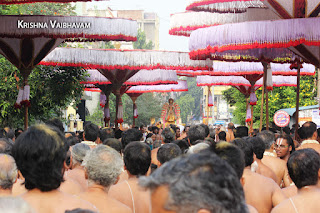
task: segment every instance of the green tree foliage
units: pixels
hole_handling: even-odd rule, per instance
[[[274,114],[277,110],[285,108],[294,108],[296,104],[296,87],[274,87],[272,92],[269,92],[269,122],[272,122]],[[234,114],[235,122],[241,124],[245,124],[246,112],[246,101],[244,95],[242,94],[236,89],[233,87],[223,92],[224,97],[228,103],[236,107]],[[315,100],[316,95],[314,81],[314,76],[302,76],[300,83],[300,106],[306,106],[318,104]],[[257,104],[254,108],[254,127],[258,127],[260,123],[260,109],[261,105],[262,89],[260,88],[256,93],[258,100]],[[265,118],[263,119],[263,126],[266,123]],[[265,106],[264,108],[264,114],[265,112]]]
[[[133,43],[133,48],[136,49],[151,49],[153,48],[153,44],[152,41],[147,42],[145,32],[140,29],[138,30],[137,41]]]
[[[195,118],[199,120],[201,115],[200,110],[200,106],[202,95],[202,88],[197,86],[196,83],[196,78],[187,78],[188,88],[188,92],[184,92],[175,100],[179,105],[181,109],[181,115],[182,123],[188,123],[187,117],[190,115],[190,116]]]
[[[0,15],[75,15],[77,14],[73,11],[75,10],[75,6],[71,6],[71,4],[69,3],[52,3],[42,2],[44,3],[24,4],[3,5],[0,5]]]
[[[61,113],[61,108],[65,108],[74,100],[79,101],[84,87],[79,82],[84,80],[85,73],[86,71],[80,68],[68,67],[55,67],[37,66],[29,76],[30,94],[31,107],[29,109],[29,115],[31,123],[37,120],[46,120],[55,116],[59,116]],[[22,84],[21,80],[22,78],[18,70],[9,62],[5,58],[1,56],[0,59],[0,96],[2,99],[0,102],[0,126],[11,126],[13,127],[22,126],[23,120],[23,113],[24,109],[15,109],[14,104],[16,100],[18,92],[18,87]]]

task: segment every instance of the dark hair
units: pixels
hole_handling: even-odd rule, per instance
[[[72,146],[78,143],[79,143],[79,141],[77,137],[69,136],[70,137],[66,138],[66,140],[69,146]]]
[[[248,142],[243,139],[239,138],[238,138],[234,140],[233,139],[232,143],[239,147],[243,152],[244,153],[245,161],[245,167],[250,166],[253,162],[253,149],[251,143]]]
[[[286,140],[289,147],[291,146],[292,150],[290,152],[291,155],[295,150],[295,145],[293,140],[290,135],[282,134],[280,135],[276,138],[276,140],[280,138],[282,138]]]
[[[65,142],[65,139],[61,131],[51,126],[43,125],[31,126],[28,130],[21,134],[14,144],[12,151],[12,154],[15,159],[18,168],[25,179],[25,188],[29,190],[36,188],[44,192],[53,190],[58,188],[63,180],[63,164],[66,159],[66,155],[68,147]]]
[[[204,152],[176,158],[166,163],[156,170],[148,177],[141,177],[138,182],[143,186],[152,190],[156,189],[161,186],[167,186],[169,191],[166,203],[165,201],[167,210],[172,210],[176,212],[196,212],[200,209],[205,209],[211,212],[247,213],[248,211],[245,201],[243,189],[237,175],[230,165],[215,154],[209,151]]]
[[[310,121],[307,121],[307,122],[303,124],[301,128],[302,134],[300,137],[302,140],[307,139],[312,137],[315,131],[316,133],[317,129],[317,125],[314,122]]]
[[[136,141],[140,141],[143,135],[140,130],[136,129],[137,128],[132,128],[127,130],[122,133],[121,141],[122,145],[122,149],[123,149],[131,142]]]
[[[226,132],[224,131],[220,131],[218,134],[219,140],[222,141],[226,141]]]
[[[6,129],[0,128],[0,138],[7,138],[7,132],[4,130]]]
[[[109,138],[114,138],[114,136],[113,132],[109,132],[111,131],[107,129],[100,129],[99,132],[100,140],[103,141],[104,141]]]
[[[93,141],[93,142],[97,140],[99,134],[99,130],[98,126],[92,123],[87,124],[84,128],[84,136],[85,140],[92,141]]]
[[[248,136],[248,127],[244,126],[239,126],[236,128],[235,135],[236,138],[240,138]]]
[[[287,126],[282,129],[285,134],[290,135],[290,128]]]
[[[21,128],[17,128],[15,131],[15,137],[16,139],[24,130]],[[20,132],[21,130],[21,133]]]
[[[45,123],[46,125],[53,126],[57,128],[63,133],[64,133],[64,129],[63,124],[58,118],[53,118],[55,119],[47,120]]]
[[[249,142],[252,144],[253,151],[255,154],[257,158],[261,160],[263,157],[265,150],[265,144],[263,142],[261,138],[257,137],[252,137],[254,138],[249,138],[248,141]]]
[[[11,144],[7,138],[0,138],[0,153],[11,155],[11,151],[13,146],[13,144]]]
[[[116,139],[120,139],[122,136],[123,131],[119,129],[117,130],[116,130],[114,134]]]
[[[209,134],[210,133],[209,128],[206,124],[203,123],[199,125],[204,128],[205,132],[205,136],[206,138]]]
[[[183,154],[187,152],[185,151],[188,150],[189,146],[188,142],[186,141],[188,140],[183,139],[181,140],[176,140],[171,143],[173,143],[177,145],[178,145],[181,150],[181,154],[182,152]]]
[[[198,125],[192,125],[189,130],[188,133],[188,137],[190,141],[191,146],[192,145],[196,145],[194,143],[198,140],[204,140],[206,136],[206,134],[205,130],[202,126]]]
[[[175,140],[175,133],[173,129],[169,128],[165,128],[165,130],[164,128],[161,134],[164,143],[170,143]]]
[[[108,146],[116,150],[117,152],[121,153],[122,147],[121,142],[117,139],[113,138],[109,138],[105,140],[104,139],[103,144]]]
[[[15,136],[14,130],[10,129],[7,133],[7,138],[11,139],[12,140]]]
[[[179,146],[173,143],[168,143],[170,144],[165,144],[158,149],[157,154],[157,158],[161,164],[163,164],[168,161],[181,155],[181,150]]]
[[[265,130],[261,132],[256,136],[258,137],[262,140],[265,146],[265,149],[270,149],[273,144],[274,144],[275,140],[275,134],[273,132],[266,130]]]
[[[155,134],[152,133],[149,133],[146,135],[146,139],[151,137]]]
[[[145,175],[147,172],[150,166],[151,162],[151,151],[149,146],[145,144],[138,141],[134,142],[132,142],[127,145],[124,150],[124,163],[126,167],[126,168],[130,173],[131,174],[137,176]]]
[[[245,159],[243,151],[240,148],[233,144],[226,142],[220,142],[215,145],[216,146],[210,146],[213,148],[211,148],[219,157],[228,162],[235,171],[237,174],[239,179],[242,177],[244,168],[245,168]]]
[[[320,159],[319,152],[318,154],[315,150],[308,148],[306,149],[298,150],[291,154],[288,160],[287,164],[288,170],[290,177],[293,181],[297,187],[299,189],[305,186],[316,185],[318,182],[318,174],[320,167]]]

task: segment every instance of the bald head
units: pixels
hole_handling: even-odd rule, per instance
[[[17,169],[16,164],[14,158],[9,155],[5,154],[0,154],[0,188],[4,190],[8,189],[12,189],[13,184],[16,180],[17,176]]]

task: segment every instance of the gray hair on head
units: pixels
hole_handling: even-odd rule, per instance
[[[271,148],[272,145],[275,141],[275,134],[273,132],[266,130],[263,131],[257,135],[263,142],[265,145],[266,150]]]
[[[0,206],[1,212],[6,213],[35,213],[35,211],[30,207],[26,201],[25,201],[20,197],[0,197]]]
[[[16,164],[14,159],[12,156],[5,154],[0,154],[0,188],[3,189],[11,189],[13,185],[17,178],[18,173]]]
[[[243,189],[236,173],[230,165],[215,154],[210,151],[205,151],[203,152],[179,157],[167,162],[157,169],[149,176],[144,176],[139,178],[139,184],[146,188],[154,190],[161,186],[168,187],[168,197],[164,204],[164,208],[179,213],[192,213],[197,212],[202,209],[217,213],[247,213],[248,211],[245,201]]]
[[[84,160],[82,165],[85,167],[88,177],[89,183],[92,182],[101,186],[108,187],[115,183],[122,171],[123,165],[123,161],[120,154],[114,149],[104,145],[99,145],[93,149],[89,151]]]
[[[198,153],[201,151],[210,147],[210,145],[204,142],[200,142],[202,143],[199,143],[195,145],[190,147],[187,153],[187,154],[191,154]]]
[[[78,164],[76,163],[81,164],[87,153],[90,149],[90,148],[87,144],[79,143],[73,146],[72,147],[71,156],[72,154],[73,165]]]

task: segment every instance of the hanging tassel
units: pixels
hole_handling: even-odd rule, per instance
[[[100,104],[101,108],[104,108],[106,103],[106,95],[105,95],[101,93],[100,94]]]
[[[15,108],[20,109],[21,108],[21,104],[23,96],[24,90],[21,88],[20,87],[17,99],[15,104],[14,105]]]
[[[252,121],[252,116],[250,107],[248,107],[247,112],[246,118],[245,122],[249,122]]]
[[[123,108],[122,103],[120,106],[119,104],[117,118],[117,122],[121,124],[122,122],[123,124]]]
[[[208,106],[211,107],[213,106],[213,99],[211,91],[209,89],[208,102]]]
[[[110,111],[109,107],[105,108],[104,109],[104,117],[105,117],[104,119],[107,123],[110,119]]]
[[[250,95],[250,100],[249,101],[250,105],[256,105],[257,103],[257,97],[255,93],[256,92],[251,92]]]
[[[134,118],[138,118],[138,112],[136,104],[134,102]]]
[[[272,75],[272,71],[269,65],[268,64],[267,74],[266,89],[270,91],[271,90],[273,90],[273,86]]]
[[[29,85],[25,85],[24,87],[23,94],[22,98],[21,105],[23,105],[27,107],[29,107],[31,105],[30,102],[30,87]]]

